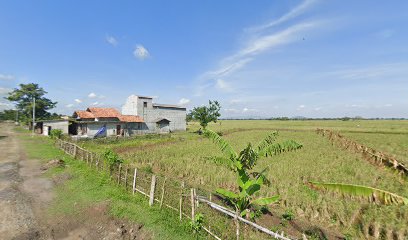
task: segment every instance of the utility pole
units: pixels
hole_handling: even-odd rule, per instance
[[[35,130],[35,97],[33,97],[33,114],[32,119],[33,117],[32,124],[32,132],[34,136]]]
[[[15,125],[18,125],[19,124],[18,117],[18,108],[16,108],[16,116]]]

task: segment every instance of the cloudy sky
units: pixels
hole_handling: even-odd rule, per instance
[[[85,1],[0,1],[0,95],[4,97],[7,92],[19,84],[33,82],[38,83],[49,92],[48,97],[58,102],[57,113],[71,114],[75,109],[81,109],[89,106],[120,107],[131,94],[155,96],[155,102],[183,104],[189,108],[204,104],[210,99],[219,100],[223,108],[222,117],[264,117],[291,116],[324,117],[359,116],[368,117],[408,117],[408,1],[345,1],[301,0],[273,1],[268,0],[250,1]],[[0,103],[0,109],[13,107],[3,99]]]

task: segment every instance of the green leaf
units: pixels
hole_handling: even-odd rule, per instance
[[[248,181],[249,180],[249,176],[246,173],[246,172],[240,169],[239,171],[238,169],[238,184],[242,189],[246,189],[245,186],[245,185]]]
[[[258,184],[254,184],[253,182],[253,184],[249,186],[246,190],[247,194],[250,196],[251,196],[255,193],[260,190],[261,186]]]
[[[203,135],[210,139],[219,147],[221,151],[228,155],[230,158],[234,159],[237,157],[237,153],[233,150],[232,146],[225,140],[222,138],[215,132],[211,130],[207,129],[205,129],[203,133],[205,134]]]
[[[264,139],[260,142],[259,142],[257,146],[258,152],[262,152],[265,148],[272,144],[276,139],[277,135],[278,137],[278,133],[279,132],[275,131],[273,132],[272,132]]]
[[[379,189],[366,186],[349,184],[335,183],[310,182],[309,182],[310,186],[316,188],[320,188],[338,192],[344,194],[354,196],[367,197],[370,202],[381,203],[387,205],[408,205],[408,198],[403,197],[393,193]]]
[[[237,194],[231,191],[224,189],[219,188],[219,189],[216,190],[216,192],[222,195],[227,198],[231,199],[235,199],[239,197]]]
[[[274,203],[278,201],[280,197],[281,196],[277,195],[272,197],[259,198],[252,201],[251,200],[251,204],[262,206],[268,205]]]

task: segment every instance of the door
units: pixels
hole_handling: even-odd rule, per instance
[[[117,125],[116,128],[116,133],[118,136],[121,135],[121,125]]]

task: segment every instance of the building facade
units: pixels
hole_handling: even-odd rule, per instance
[[[126,102],[122,108],[122,114],[127,115],[135,115],[141,117],[144,121],[148,130],[152,131],[157,130],[163,129],[167,129],[170,131],[186,131],[186,108],[176,105],[163,104],[153,103],[153,99],[154,98],[150,97],[132,95],[127,98]]]

